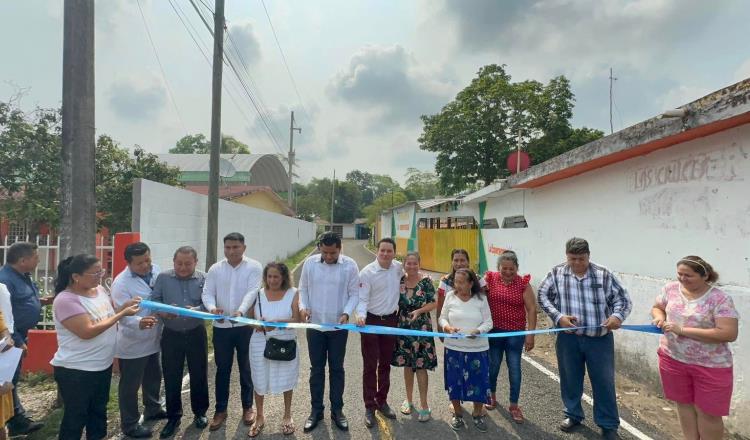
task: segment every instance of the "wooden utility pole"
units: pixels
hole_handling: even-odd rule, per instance
[[[94,58],[95,54],[94,23],[94,0],[65,0],[64,5],[62,122],[62,177],[61,188],[60,259],[82,253],[94,254],[96,245],[95,148],[95,79]]]
[[[289,182],[288,187],[288,203],[290,208],[292,207],[293,183],[293,169],[295,158],[295,154],[293,144],[294,131],[301,133],[301,128],[293,126],[295,125],[294,111],[291,111],[290,130],[289,150],[288,157],[288,178]]]
[[[208,210],[207,232],[205,266],[207,271],[217,260],[218,234],[218,204],[219,182],[219,164],[221,144],[221,114],[223,59],[224,21],[224,14],[225,4],[224,0],[216,0],[214,18],[214,43],[212,89],[211,139],[209,179]]]

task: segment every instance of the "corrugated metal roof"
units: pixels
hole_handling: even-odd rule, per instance
[[[269,186],[275,191],[288,191],[288,177],[283,165],[277,156],[273,154],[221,154],[220,157],[230,162],[237,171],[250,172],[251,178],[249,185]],[[210,154],[158,154],[158,159],[185,172],[191,171],[198,172],[209,172]]]
[[[458,198],[441,198],[439,199],[421,200],[417,201],[417,206],[418,204],[419,209],[426,209],[448,202],[454,202],[458,200]]]

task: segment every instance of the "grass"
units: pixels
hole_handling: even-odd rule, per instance
[[[283,261],[291,271],[296,266],[305,259],[308,255],[316,246],[316,241],[311,242],[299,251],[290,257]]]

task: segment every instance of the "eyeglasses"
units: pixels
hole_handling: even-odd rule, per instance
[[[105,270],[100,270],[100,271],[93,273],[85,273],[85,275],[93,276],[95,277],[99,277],[103,276],[106,272]]]

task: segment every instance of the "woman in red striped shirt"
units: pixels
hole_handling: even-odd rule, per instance
[[[489,333],[498,333],[522,331],[527,329],[532,330],[536,328],[536,298],[533,290],[529,283],[530,275],[518,276],[518,258],[514,251],[505,251],[498,257],[498,272],[488,271],[484,277],[487,283],[488,300],[493,320],[493,330]],[[509,411],[513,420],[518,423],[524,423],[524,417],[518,404],[521,381],[521,357],[523,350],[530,351],[534,346],[534,335],[522,336],[500,337],[490,338],[490,376],[491,396],[486,408],[493,409],[497,407],[496,392],[497,381],[504,354],[508,369],[510,390]]]

